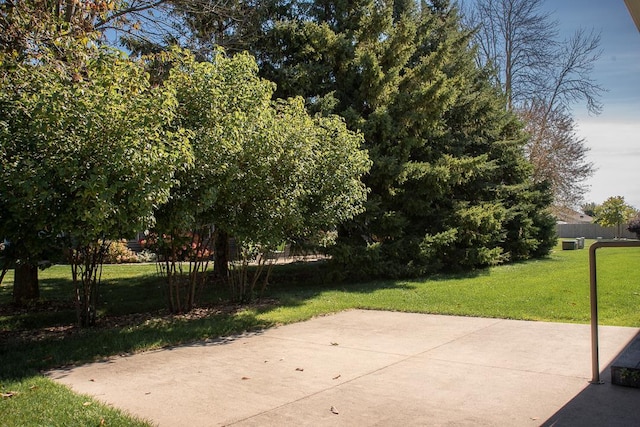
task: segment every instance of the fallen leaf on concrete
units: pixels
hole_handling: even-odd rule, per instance
[[[305,370],[302,368],[296,368],[296,371],[300,371],[301,372]]]
[[[244,380],[248,380],[251,378],[249,377],[244,376],[240,379]]]
[[[331,379],[335,380],[341,377],[341,374],[339,374]]]
[[[95,382],[95,379],[91,379],[88,381],[92,382]]]
[[[340,344],[336,342],[331,342],[331,345],[333,346],[337,346]]]
[[[338,410],[333,406],[331,406],[330,411],[334,414],[339,414]]]

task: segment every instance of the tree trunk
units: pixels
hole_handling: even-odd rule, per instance
[[[14,283],[13,288],[13,300],[15,305],[25,305],[27,302],[37,300],[39,296],[38,269],[37,265],[17,263],[15,267]]]
[[[215,249],[214,272],[213,272],[215,279],[226,282],[228,277],[229,269],[228,262],[229,264],[229,238],[228,233],[223,230],[217,229],[215,239]]]

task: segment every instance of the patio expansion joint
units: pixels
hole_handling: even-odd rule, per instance
[[[395,361],[386,364],[380,367],[361,374],[337,384],[309,394],[288,402],[231,422],[225,425],[234,425],[285,407],[314,397],[331,390],[343,387],[347,384],[352,383],[368,376],[372,375],[429,353],[429,352],[447,345],[483,330],[490,328],[504,321],[506,319],[496,319],[496,321],[488,325],[481,327],[424,351],[412,354],[402,354],[363,349],[352,347],[350,348],[345,346],[341,348],[355,350],[400,356],[402,357]],[[267,337],[281,340],[303,342],[314,345],[323,345],[316,343],[312,343],[302,340],[292,340],[285,337]]]

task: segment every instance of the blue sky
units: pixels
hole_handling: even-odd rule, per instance
[[[603,112],[597,116],[590,116],[583,106],[575,106],[574,112],[578,126],[578,134],[590,149],[589,160],[595,164],[597,169],[594,176],[587,182],[591,188],[585,198],[587,202],[601,203],[611,196],[623,196],[626,202],[640,210],[640,34],[627,10],[623,0],[547,0],[546,7],[553,12],[562,33],[567,37],[580,27],[600,32],[602,55],[595,65],[593,78],[608,91],[602,96]]]

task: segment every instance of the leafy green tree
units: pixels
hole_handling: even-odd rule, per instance
[[[0,51],[4,55],[2,66],[4,72],[14,67],[30,66],[41,61],[58,61],[56,72],[62,69],[72,70],[80,46],[103,41],[105,29],[128,31],[137,25],[137,20],[148,8],[164,5],[164,1],[146,0],[128,2],[117,0],[101,0],[82,2],[70,0],[44,1],[23,0],[25,1],[0,1]],[[14,299],[16,303],[37,299],[39,295],[37,264],[43,265],[40,261],[56,255],[50,246],[45,231],[41,231],[38,239],[31,242],[23,241],[11,242],[3,257],[5,261],[4,267],[16,266],[16,273],[14,277]],[[70,74],[74,80],[82,80],[82,73],[77,66]],[[33,224],[37,229],[40,224]]]
[[[627,222],[636,215],[637,210],[627,204],[622,196],[612,196],[600,205],[595,208],[595,222],[605,227],[616,227],[616,238],[621,237],[621,228],[622,224]]]
[[[210,62],[197,62],[193,55],[181,53],[174,58],[167,84],[176,90],[179,107],[179,125],[191,131],[194,160],[193,166],[176,174],[179,184],[173,188],[170,201],[158,208],[157,235],[169,235],[172,242],[185,230],[192,231],[191,235],[204,234],[207,227],[214,226],[220,240],[233,235],[239,251],[240,275],[246,274],[246,263],[256,258],[265,261],[265,252],[294,237],[304,237],[322,228],[329,229],[361,212],[366,193],[360,178],[369,168],[367,154],[360,149],[361,136],[347,130],[345,124],[336,116],[310,117],[301,99],[271,101],[274,89],[273,83],[260,78],[255,60],[246,53],[228,57],[219,51]],[[244,280],[233,275],[232,288],[237,299],[250,299],[260,274]],[[182,300],[175,297],[172,310],[188,310],[193,305],[196,283],[190,279]],[[176,280],[170,287],[176,296],[180,279],[175,268],[167,264],[168,278]]]
[[[12,64],[10,56],[3,56],[0,104],[2,123],[0,130],[0,234],[18,245],[26,257],[38,255],[41,244],[55,242],[65,246],[75,285],[79,325],[95,324],[101,261],[105,253],[107,240],[131,235],[152,221],[153,207],[167,200],[174,172],[190,160],[188,133],[174,127],[176,101],[171,89],[151,86],[144,64],[130,61],[121,53],[106,49],[96,49],[83,45],[76,48],[67,45],[65,61],[56,56],[41,56],[37,62]]]
[[[341,230],[342,247],[334,257],[348,273],[396,276],[423,273],[448,268],[470,268],[547,253],[550,224],[548,214],[542,213],[547,205],[546,188],[531,183],[531,168],[524,158],[523,147],[526,140],[515,117],[506,111],[504,99],[490,83],[488,74],[476,67],[474,52],[468,48],[472,34],[462,30],[456,10],[446,2],[417,3],[408,1],[382,3],[366,0],[354,2],[306,1],[289,4],[288,14],[271,20],[270,29],[255,50],[264,76],[278,84],[277,96],[303,95],[311,111],[339,113],[351,128],[362,132],[374,165],[365,181],[371,189],[366,212]]]
[[[192,141],[195,164],[177,174],[178,185],[173,188],[170,200],[157,209],[156,233],[166,252],[163,258],[163,269],[169,289],[169,301],[171,310],[175,312],[188,311],[194,306],[196,294],[207,262],[195,250],[188,254],[189,270],[183,275],[181,251],[183,247],[210,247],[215,236],[217,274],[225,279],[228,275],[227,243],[230,227],[220,219],[221,203],[231,203],[230,208],[238,206],[230,197],[239,197],[248,190],[252,179],[256,180],[262,178],[250,173],[249,166],[256,163],[256,159],[242,159],[244,142],[257,144],[252,135],[266,126],[262,118],[270,106],[272,84],[257,77],[254,60],[245,54],[229,60],[220,50],[210,62],[198,62],[191,53],[175,51],[162,59],[169,62],[171,70],[166,83],[175,89],[179,105],[179,125],[192,131]],[[244,174],[246,187],[226,188],[236,174]],[[190,240],[196,236],[205,240],[197,242],[183,241],[185,236]]]

